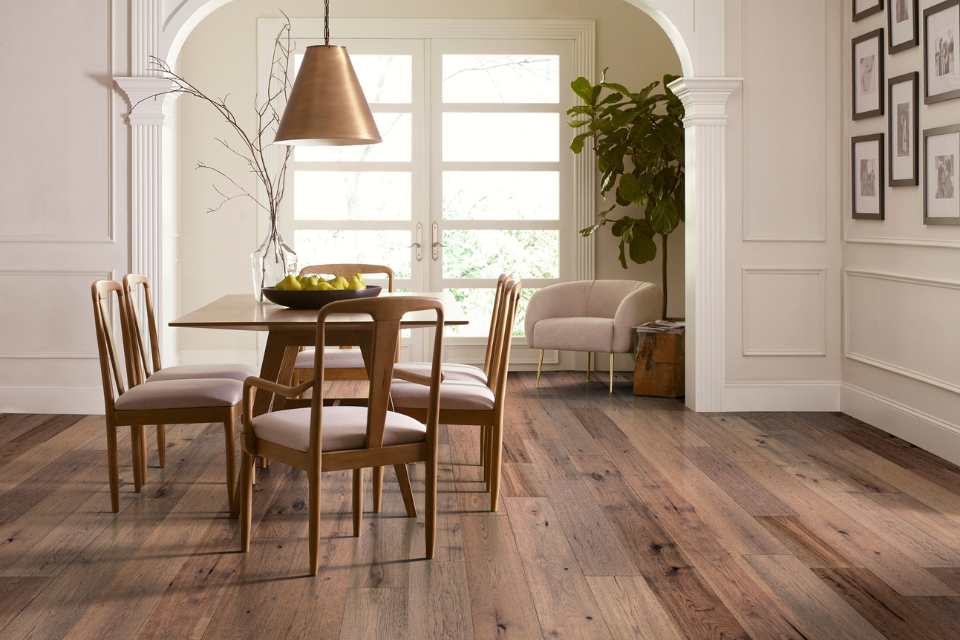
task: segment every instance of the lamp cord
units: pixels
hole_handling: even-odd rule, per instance
[[[325,45],[329,46],[330,40],[330,28],[329,23],[330,19],[329,15],[330,7],[330,0],[325,0],[324,5],[324,29]]]

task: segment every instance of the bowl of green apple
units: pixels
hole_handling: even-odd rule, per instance
[[[375,297],[381,293],[382,287],[366,284],[358,273],[349,279],[341,276],[325,280],[318,275],[288,275],[273,287],[263,287],[263,294],[268,300],[278,305],[294,309],[319,309],[332,302],[349,299]]]

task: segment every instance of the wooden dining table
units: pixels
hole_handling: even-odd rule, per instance
[[[260,378],[287,385],[291,384],[296,358],[302,346],[315,346],[318,310],[296,310],[257,301],[250,295],[226,295],[169,323],[173,327],[243,331],[268,332],[260,373]],[[326,346],[342,346],[359,347],[366,365],[372,364],[371,345],[373,322],[370,316],[363,314],[333,314],[327,317]],[[431,292],[423,293],[384,293],[380,297],[409,295],[438,298],[444,303],[444,326],[466,326],[469,321],[461,305],[448,293]],[[254,416],[271,410],[287,408],[291,401],[264,391],[258,391],[254,401]],[[408,313],[401,321],[401,329],[415,329],[435,326],[436,318],[432,310]]]

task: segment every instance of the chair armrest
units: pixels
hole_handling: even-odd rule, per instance
[[[399,364],[394,366],[393,378],[430,387],[432,381],[430,376],[421,374],[405,368]],[[441,369],[440,380],[442,383],[446,377]]]
[[[283,385],[254,376],[250,376],[244,381],[243,394],[243,417],[245,423],[249,423],[253,417],[253,404],[255,395],[255,391],[260,390],[280,395],[286,398],[297,398],[313,386],[315,379],[312,379],[294,387]]]
[[[651,283],[643,283],[640,287],[631,292],[622,300],[617,309],[614,320],[613,350],[618,353],[629,352],[632,346],[633,328],[647,322],[659,319],[661,308],[661,291],[660,287]]]

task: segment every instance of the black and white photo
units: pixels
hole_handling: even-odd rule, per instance
[[[960,183],[958,183],[958,162],[960,162],[960,124],[924,130],[925,177],[924,194],[924,224],[932,225],[943,224],[960,224]]]
[[[858,21],[883,10],[883,0],[853,0],[853,20]],[[896,4],[897,0],[891,0]]]
[[[883,29],[879,29],[857,37],[852,41],[853,109],[853,116],[855,120],[883,115],[884,111],[884,99],[883,95],[884,73]]]
[[[889,184],[894,187],[907,186],[915,186],[919,184],[919,156],[916,150],[919,127],[919,73],[913,72],[889,79],[888,96],[889,111],[888,122],[888,134],[890,142],[888,158],[889,170]]]
[[[889,41],[888,46],[891,54],[910,49],[919,45],[919,39],[918,0],[891,0],[891,6],[887,14],[887,18]]]
[[[960,98],[960,0],[947,0],[925,10],[924,15],[925,103],[931,103]]]
[[[873,134],[853,138],[851,142],[852,186],[852,217],[856,219],[884,220],[885,186],[885,171],[883,151],[884,134]]]

